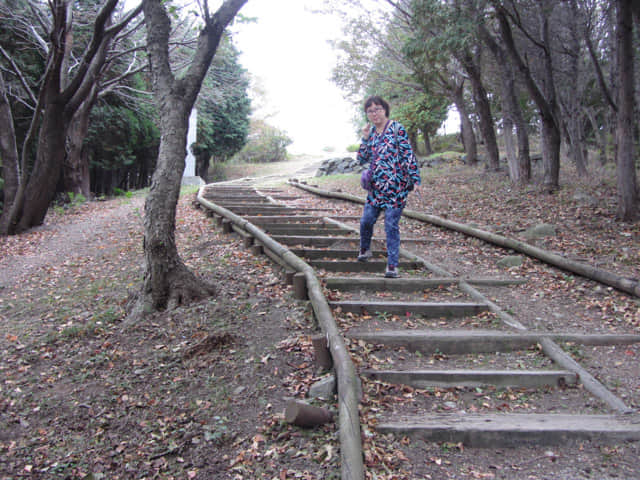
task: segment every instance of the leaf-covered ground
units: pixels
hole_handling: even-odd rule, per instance
[[[182,257],[197,273],[219,285],[216,297],[147,318],[128,328],[122,328],[129,294],[139,287],[142,270],[142,196],[90,203],[48,216],[44,226],[19,236],[0,239],[0,478],[72,479],[77,478],[112,479],[146,478],[177,479],[320,479],[339,478],[339,454],[335,424],[310,431],[285,424],[282,412],[288,398],[303,398],[317,378],[309,335],[316,329],[306,303],[295,301],[279,269],[264,257],[254,257],[235,235],[226,235],[192,204],[193,195],[185,195],[179,204],[176,235]],[[640,278],[640,226],[615,221],[615,182],[607,170],[586,182],[564,175],[560,192],[550,196],[538,192],[535,186],[514,190],[502,175],[455,165],[426,170],[421,199],[414,195],[409,207],[516,236],[537,222],[558,225],[558,235],[541,240],[539,246],[633,277]],[[534,449],[467,452],[459,445],[409,445],[402,439],[376,439],[363,429],[368,478],[387,479],[432,478],[622,478],[639,467],[637,445],[584,446],[580,458],[564,457],[561,450]],[[640,321],[637,299],[606,290],[592,297],[597,316],[589,321],[610,321],[624,331],[637,331]],[[638,349],[630,349],[610,368],[629,368],[631,398],[635,402],[640,393],[636,372]],[[315,179],[321,186],[359,193],[356,176]],[[493,402],[528,404],[531,400],[515,391],[511,400],[484,394],[467,399],[481,409]],[[385,399],[400,398],[410,402],[415,392],[366,383],[366,392],[387,388]],[[579,282],[567,280],[560,288],[543,292],[552,300],[570,298]],[[407,473],[408,457],[423,464],[419,478]],[[443,402],[457,402],[457,392],[440,392]],[[365,402],[364,417],[382,406]],[[357,214],[360,208],[340,203],[346,214]],[[565,302],[569,318],[572,302]],[[541,292],[522,291],[532,297]]]

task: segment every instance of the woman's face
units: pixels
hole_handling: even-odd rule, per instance
[[[373,103],[366,109],[367,118],[375,125],[378,126],[382,123],[386,122],[387,119],[384,106]]]

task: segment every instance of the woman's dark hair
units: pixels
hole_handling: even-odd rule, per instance
[[[368,109],[373,104],[382,106],[384,108],[386,117],[389,117],[390,109],[389,105],[382,97],[378,96],[371,96],[367,98],[364,104],[364,108],[365,114]]]

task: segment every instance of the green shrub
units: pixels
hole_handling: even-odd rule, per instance
[[[449,151],[453,151],[462,152],[465,150],[459,140],[459,136],[458,132],[453,134],[443,135],[439,135],[435,137],[432,141],[432,147],[435,152]]]
[[[292,143],[292,141],[285,132],[262,121],[253,121],[251,127],[251,131],[246,144],[241,151],[234,156],[232,160],[236,162],[247,163],[281,162],[287,160],[287,152],[286,147]]]
[[[214,182],[225,181],[227,178],[225,168],[225,163],[221,162],[214,162],[209,166],[208,175],[209,182]]]

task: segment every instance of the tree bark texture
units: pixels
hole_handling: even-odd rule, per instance
[[[531,176],[530,146],[527,126],[519,103],[515,85],[515,75],[506,51],[501,47],[493,36],[488,31],[482,23],[479,28],[480,35],[491,51],[501,71],[500,78],[502,90],[501,101],[504,114],[504,131],[505,143],[512,142],[511,128],[515,125],[517,142],[517,155],[515,151],[515,146],[507,146],[510,177],[512,182],[516,184],[525,184],[530,182]],[[513,154],[509,156],[509,149],[513,149]]]
[[[561,136],[556,118],[558,111],[549,55],[544,55],[544,77],[543,82],[546,86],[546,96],[539,88],[531,72],[517,50],[513,37],[507,14],[499,3],[494,1],[502,41],[514,66],[520,73],[530,94],[538,109],[542,125],[543,171],[543,184],[549,191],[555,191],[559,185],[559,167]],[[542,37],[548,36],[548,29],[546,20],[541,13]]]
[[[634,129],[634,72],[633,59],[634,53],[632,39],[633,35],[632,18],[632,4],[634,0],[617,0],[616,4],[617,8],[617,55],[619,70],[619,92],[616,133],[617,153],[617,181],[618,203],[618,215],[622,220],[629,221],[636,219],[638,215],[638,192],[635,162]]]
[[[4,181],[3,194],[4,199],[3,208],[5,211],[9,211],[14,200],[16,194],[20,176],[19,171],[19,159],[12,113],[6,94],[6,88],[2,72],[0,72],[0,157],[2,164],[2,177]],[[5,231],[6,225],[0,224],[0,232]],[[8,217],[4,215],[0,218],[0,222],[4,222]]]
[[[584,145],[585,141],[583,124],[584,116],[584,111],[581,105],[582,92],[584,88],[581,81],[581,74],[579,64],[582,52],[580,45],[580,35],[578,31],[579,14],[576,2],[572,0],[569,4],[569,16],[568,20],[569,32],[568,48],[571,54],[567,55],[569,85],[565,95],[565,101],[560,103],[564,107],[562,113],[565,120],[565,127],[571,157],[578,173],[582,177],[588,176],[584,151]]]
[[[148,196],[145,203],[144,236],[144,250],[145,268],[142,290],[132,313],[133,318],[140,314],[174,307],[215,293],[215,287],[199,279],[183,262],[178,253],[175,242],[175,216],[187,151],[188,118],[225,28],[247,0],[226,0],[213,16],[205,15],[205,25],[198,36],[197,47],[190,65],[183,77],[176,78],[171,69],[169,55],[169,40],[171,29],[171,22],[162,0],[144,0],[143,5],[147,34],[147,45],[151,66],[153,90],[159,116],[159,126],[161,137],[157,162]]]
[[[459,114],[461,122],[461,132],[462,140],[467,159],[467,163],[471,165],[476,164],[478,160],[477,153],[477,144],[473,128],[464,99],[462,83],[460,86],[455,87],[453,94],[453,99]]]
[[[90,198],[91,194],[90,185],[90,176],[87,156],[83,154],[83,148],[84,140],[87,135],[91,110],[94,102],[96,89],[95,88],[90,97],[85,100],[72,118],[67,135],[67,146],[65,158],[63,166],[63,177],[64,191],[76,194],[81,194],[86,198]]]
[[[467,73],[472,86],[474,100],[479,121],[479,127],[484,140],[487,156],[487,169],[494,171],[498,170],[499,166],[499,155],[492,113],[486,90],[482,82],[481,73],[476,63],[472,57],[468,54],[462,56],[461,62]]]
[[[433,154],[433,149],[431,145],[431,143],[428,127],[425,126],[422,130],[424,147],[425,149],[425,155],[429,156]]]
[[[503,124],[502,135],[505,147],[509,176],[512,182],[516,184],[520,183],[517,159],[516,144],[513,131],[514,130],[514,126],[513,122],[506,112],[503,118]]]

